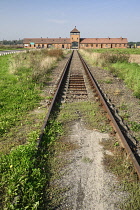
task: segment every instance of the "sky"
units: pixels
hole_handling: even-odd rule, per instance
[[[6,39],[7,40],[13,40],[27,38],[41,38],[39,37],[48,38],[60,38],[58,37],[66,38],[70,38],[70,32],[75,26],[80,32],[80,37],[83,38],[117,38],[121,37],[128,38],[128,41],[140,41],[140,0],[70,0],[72,1],[64,0],[0,0],[0,40]]]

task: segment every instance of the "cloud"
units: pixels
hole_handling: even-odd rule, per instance
[[[66,20],[62,20],[54,19],[48,19],[48,22],[52,22],[58,24],[63,24],[67,22]]]

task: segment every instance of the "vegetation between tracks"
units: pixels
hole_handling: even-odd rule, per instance
[[[80,50],[81,52],[89,62],[93,65],[95,65],[103,68],[108,70],[116,76],[122,79],[129,88],[133,90],[134,94],[137,98],[140,98],[140,65],[136,63],[130,63],[128,62],[129,58],[129,54],[126,54],[124,49],[124,52],[123,49],[116,50],[116,49],[113,51],[110,49],[111,50],[105,50],[101,52],[104,52],[96,56],[92,50]],[[112,54],[112,52],[116,52],[114,53],[116,54]]]

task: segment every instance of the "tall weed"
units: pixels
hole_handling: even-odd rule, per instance
[[[38,209],[40,205],[43,210],[44,195],[44,191],[49,181],[51,176],[50,169],[50,162],[49,164],[50,159],[53,155],[53,146],[55,143],[57,136],[62,134],[62,129],[61,124],[57,122],[51,121],[46,130],[43,140],[43,147],[38,151],[36,147],[36,140],[38,137],[38,132],[32,132],[29,137],[27,145],[21,145],[12,151],[10,154],[2,156],[0,160],[0,175],[1,179],[0,192],[4,194],[1,205],[5,209],[13,210],[18,209],[24,210],[25,209]]]
[[[0,118],[0,137],[11,129],[10,128],[16,125],[27,113],[30,110],[37,106],[37,105],[41,99],[39,95],[41,87],[45,84],[50,80],[50,69],[56,65],[56,61],[61,58],[57,56],[62,55],[63,51],[53,50],[53,52],[57,57],[52,57],[51,50],[42,50],[44,51],[38,50],[40,51],[33,51],[24,53],[20,53],[3,57],[0,57],[0,70],[1,68],[0,75],[0,105],[1,109]],[[47,55],[51,53],[51,57]]]
[[[107,52],[103,53],[101,53],[100,58],[101,60],[105,60],[103,61],[109,64],[120,62],[120,63],[127,62],[128,62],[129,58],[129,55],[127,54],[118,53],[116,54],[111,54]]]
[[[140,98],[140,66],[138,64],[134,63],[122,63],[118,62],[112,65],[115,70],[116,74],[117,72],[118,77],[120,77],[123,81],[124,79],[125,84],[131,89],[134,91],[134,95],[138,98]]]

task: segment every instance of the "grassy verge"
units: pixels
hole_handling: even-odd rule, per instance
[[[116,76],[122,79],[129,88],[133,90],[134,94],[137,98],[140,98],[140,68],[139,64],[133,63],[128,63],[129,57],[129,55],[124,53],[126,52],[125,51],[122,53],[115,51],[116,54],[110,54],[110,52],[104,50],[104,53],[101,54],[97,56],[90,50],[88,51],[89,50],[85,50],[87,51],[81,50],[81,52],[89,62],[93,65],[99,66],[104,68],[108,70]]]
[[[21,50],[25,48],[18,47],[15,45],[0,45],[0,51],[9,50],[14,50],[21,49]]]
[[[92,53],[93,52],[102,53],[107,52],[115,54],[121,53],[126,54],[140,54],[140,49],[138,48],[133,48],[119,49],[115,48],[117,49],[113,48],[108,48],[110,49],[91,49],[87,51],[90,51]]]
[[[25,143],[26,136],[32,129],[36,127],[38,122],[35,118],[35,112],[33,117],[31,110],[39,107],[39,103],[42,98],[41,93],[41,89],[45,86],[47,86],[47,84],[50,79],[51,69],[55,67],[57,60],[61,58],[63,55],[62,51],[48,51],[43,51],[29,52],[5,56],[0,58],[0,106],[1,110],[0,117],[0,138],[1,136],[0,145],[0,152],[5,153],[15,146],[20,144]],[[40,122],[43,117],[40,110]]]
[[[61,127],[58,123],[54,123],[50,122],[51,128],[49,127],[44,137],[44,151],[43,149],[38,152],[36,146],[36,140],[38,136],[38,132],[33,132],[28,139],[28,144],[24,145],[21,145],[15,149],[8,155],[2,156],[1,161],[1,166],[0,173],[2,182],[1,183],[1,195],[3,195],[1,202],[1,206],[6,209],[38,209],[38,206],[42,206],[43,210],[43,197],[42,195],[44,191],[44,187],[48,184],[50,177],[50,171],[49,160],[52,155],[53,157],[53,150],[52,148],[56,137],[59,132],[61,133]]]
[[[128,87],[134,91],[134,95],[138,98],[140,99],[140,66],[138,64],[134,63],[124,63],[126,62],[122,63],[118,62],[113,64],[112,65],[113,68],[110,68],[109,70],[116,74],[117,74],[117,76],[123,80],[124,80],[125,84],[127,84]]]

